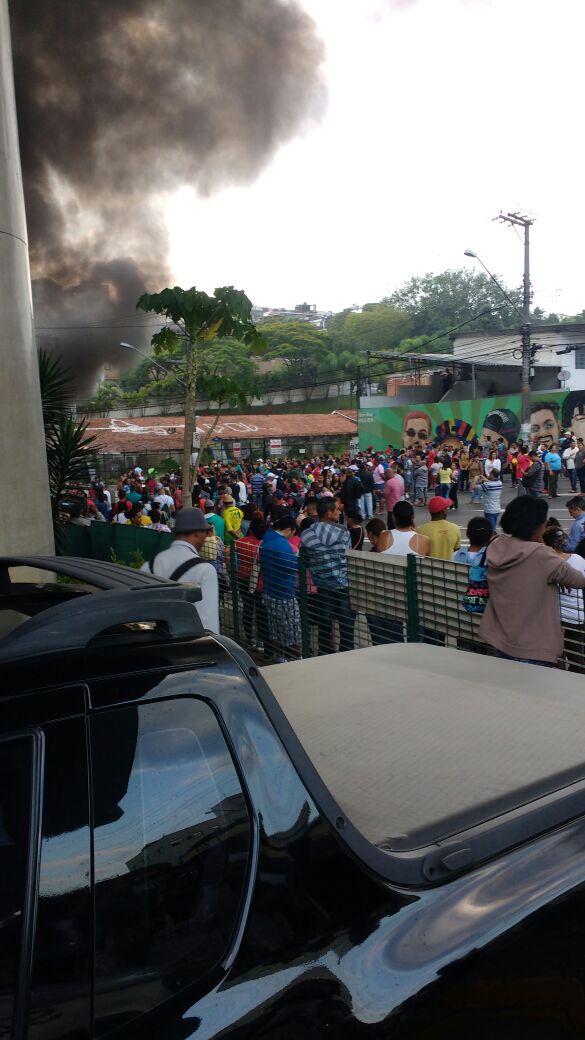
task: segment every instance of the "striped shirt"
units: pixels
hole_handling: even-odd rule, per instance
[[[335,523],[316,522],[304,531],[301,537],[301,544],[308,554],[308,563],[313,580],[317,588],[329,589],[348,588],[348,578],[346,552],[351,549],[351,540],[349,532],[343,527]]]

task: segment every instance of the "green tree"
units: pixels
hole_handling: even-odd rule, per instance
[[[391,294],[387,302],[408,313],[412,320],[411,336],[432,336],[449,331],[464,322],[470,321],[469,330],[493,330],[519,327],[519,318],[517,313],[494,282],[484,273],[465,270],[448,270],[438,275],[428,274],[411,278],[405,285]],[[498,276],[500,283],[517,306],[521,307],[521,294],[519,290],[509,290]],[[451,345],[446,335],[433,349],[449,350]]]
[[[286,370],[282,375],[274,373],[268,382],[275,387],[293,384],[309,384],[316,376],[319,362],[324,352],[330,350],[331,340],[327,333],[317,329],[308,321],[291,319],[286,321],[268,322],[261,327],[268,344],[267,358],[275,360],[281,359]]]
[[[127,391],[122,394],[121,399],[122,404],[132,413],[136,410],[143,415],[149,396],[149,387],[145,385],[136,390]]]
[[[257,371],[247,346],[232,339],[215,339],[202,351],[197,383],[197,396],[216,404],[218,410],[212,425],[201,440],[200,453],[203,452],[215,431],[223,409],[230,408],[246,409],[249,397],[257,392]]]
[[[343,348],[362,353],[369,351],[381,351],[395,348],[412,331],[413,325],[412,317],[406,311],[386,302],[365,305],[361,312],[352,312],[348,314],[339,335]]]
[[[118,387],[108,382],[102,382],[99,386],[94,398],[88,404],[86,411],[95,411],[101,416],[106,416],[113,407],[119,402],[120,396]]]
[[[240,385],[244,395],[254,394],[257,388],[258,374],[256,365],[251,355],[249,347],[232,338],[217,338],[206,346],[201,355],[201,367],[207,376],[222,374]]]
[[[252,352],[263,353],[266,347],[251,318],[251,302],[245,294],[231,286],[216,288],[212,296],[194,287],[186,290],[176,286],[154,294],[143,294],[137,302],[137,308],[164,316],[174,327],[167,326],[154,335],[151,341],[156,355],[167,353],[172,356],[183,350],[185,355],[185,422],[182,475],[184,500],[189,502],[192,485],[192,473],[190,463],[194,429],[198,371],[202,350],[207,343],[220,336],[229,337],[247,344]]]
[[[132,391],[140,389],[144,385],[151,383],[155,386],[159,385],[159,392],[153,391],[153,396],[162,396],[162,387],[170,380],[184,373],[184,353],[179,345],[174,356],[164,351],[157,356],[158,365],[151,358],[145,358],[139,362],[133,370],[120,377],[119,386],[124,391]]]

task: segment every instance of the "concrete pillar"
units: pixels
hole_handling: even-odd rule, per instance
[[[26,226],[17,128],[7,0],[0,0],[0,490],[5,514],[0,524],[0,555],[21,554],[46,554],[54,551],[33,317]]]

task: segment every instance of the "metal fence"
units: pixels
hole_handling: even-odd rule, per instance
[[[424,642],[487,654],[493,653],[478,637],[480,616],[465,612],[462,601],[468,586],[469,569],[466,565],[416,556],[398,557],[363,551],[346,553],[344,564],[346,584],[324,588],[317,587],[311,569],[311,558],[303,547],[292,557],[274,550],[270,555],[246,538],[226,548],[225,565],[220,576],[220,621],[222,633],[232,636],[262,664],[393,642]],[[63,550],[64,554],[112,560],[136,566],[172,544],[172,536],[125,525],[93,523],[87,527],[67,525]],[[566,590],[560,590],[560,605],[564,642],[562,666],[585,675],[585,611],[583,594],[579,591],[571,598]],[[314,561],[316,574],[328,571],[319,560]]]
[[[320,589],[315,585],[311,571],[311,558],[302,546],[295,559],[294,584],[291,580],[289,563],[282,565],[276,557],[269,564],[272,575],[271,592],[275,592],[274,574],[281,577],[279,598],[264,593],[262,556],[259,552],[256,567],[243,566],[238,545],[229,552],[226,581],[222,595],[221,618],[222,630],[244,646],[263,664],[394,642],[422,642],[490,655],[495,652],[481,640],[478,633],[481,615],[470,614],[463,608],[463,598],[468,587],[469,569],[466,565],[411,555],[406,557],[351,551],[346,555],[347,585],[332,589]],[[583,595],[579,593],[579,622],[574,624],[563,624],[564,652],[560,665],[572,671],[585,673],[585,615],[583,609]]]

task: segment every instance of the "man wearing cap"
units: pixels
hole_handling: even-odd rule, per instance
[[[213,565],[200,559],[199,552],[213,527],[198,508],[185,507],[177,512],[174,530],[175,538],[173,545],[168,549],[157,554],[152,563],[144,563],[142,571],[190,585],[196,585],[200,587],[203,599],[194,604],[204,629],[219,634],[219,601],[217,572]]]
[[[216,536],[225,544],[225,523],[223,518],[216,513],[214,502],[210,499],[205,499],[204,504],[204,511],[205,519],[214,527]]]
[[[449,522],[446,518],[449,509],[453,504],[452,500],[435,495],[428,503],[428,508],[432,519],[418,528],[418,533],[429,538],[430,544],[428,556],[434,558],[448,560],[452,559],[453,552],[460,548],[461,544],[460,529],[456,524]]]
[[[241,536],[241,527],[243,519],[243,512],[235,504],[233,496],[228,492],[223,495],[223,501],[224,505],[223,514],[223,518],[225,525],[225,543],[228,545]]]

